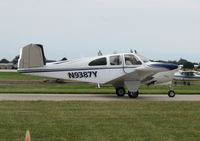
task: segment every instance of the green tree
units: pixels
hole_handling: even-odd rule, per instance
[[[183,65],[189,61],[186,60],[181,58],[178,62],[179,65]]]
[[[69,60],[65,57],[60,60],[63,61]]]
[[[194,64],[190,62],[189,63],[188,61],[184,63],[183,66],[184,69],[194,69]]]
[[[10,62],[6,59],[4,57],[1,61],[0,59],[0,63],[8,63]]]
[[[17,55],[12,61],[13,64],[17,64],[19,59],[19,55]]]

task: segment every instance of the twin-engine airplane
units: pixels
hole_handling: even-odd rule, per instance
[[[38,44],[30,44],[22,48],[18,65],[18,72],[32,75],[48,77],[78,81],[85,82],[100,84],[111,84],[115,87],[117,96],[124,96],[126,93],[125,86],[128,90],[128,94],[130,98],[137,98],[139,94],[138,89],[141,84],[148,84],[146,85],[154,84],[158,84],[167,82],[172,81],[174,73],[178,68],[178,66],[174,64],[164,63],[152,62],[147,59],[136,53],[132,53],[114,54],[110,55],[93,57],[89,58],[83,58],[75,60],[69,61],[60,61],[46,64],[44,53],[43,46]],[[174,97],[175,93],[173,90],[169,90],[168,95],[170,97]]]

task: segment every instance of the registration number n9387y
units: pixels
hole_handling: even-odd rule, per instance
[[[82,72],[68,72],[68,76],[70,79],[75,78],[92,78],[92,77],[96,78],[97,76],[97,71],[86,71]]]

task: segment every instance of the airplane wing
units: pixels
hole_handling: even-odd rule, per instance
[[[114,85],[114,86],[125,85],[128,87],[128,85],[132,85],[129,87],[133,87],[133,85],[138,85],[138,88],[140,84],[144,82],[148,81],[153,78],[151,77],[157,73],[158,72],[156,72],[152,70],[147,68],[147,67],[142,66],[137,68],[136,68],[131,71],[132,72],[126,73],[125,71],[125,75],[119,77],[115,79],[108,82],[106,83],[110,83]]]
[[[166,81],[172,80],[172,78],[170,77],[166,77],[165,79],[165,73],[167,76],[169,72],[170,75],[169,76],[176,71],[174,68],[177,67],[170,64],[155,64],[151,65],[143,65],[139,67],[131,69],[132,68],[128,68],[127,71],[123,71],[126,73],[124,75],[113,80],[108,83],[113,83],[113,86],[118,87],[122,87],[125,85],[128,89],[130,91],[136,92],[141,84],[145,84],[154,80],[158,83],[160,83]],[[160,73],[162,73],[162,75],[157,75],[160,77],[158,77],[159,79],[155,79],[155,76]],[[160,72],[161,69],[163,69],[163,72]],[[161,81],[159,82],[158,80],[159,80]]]
[[[122,76],[110,81],[111,82],[107,82],[113,84],[113,86],[117,88],[118,86],[122,87],[126,86],[127,87],[129,91],[135,92],[138,91],[139,86],[145,81],[150,80],[148,79],[152,79],[152,76],[158,72],[152,71],[150,68],[149,70],[146,66],[143,66],[136,68],[131,71],[132,72],[126,73],[124,73],[126,74]]]

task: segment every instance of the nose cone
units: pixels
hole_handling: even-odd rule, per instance
[[[154,63],[156,64],[151,64],[152,67],[161,68],[169,70],[174,70],[178,68],[178,65],[169,63]]]

